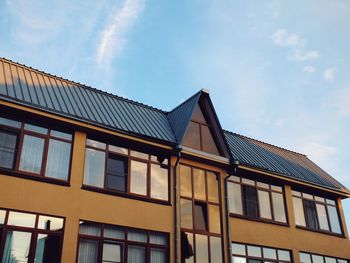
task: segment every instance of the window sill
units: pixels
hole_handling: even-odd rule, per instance
[[[316,233],[324,234],[333,236],[342,238],[346,238],[346,236],[342,234],[333,233],[328,231],[316,230],[302,226],[296,225],[296,228],[299,229],[310,231]]]
[[[152,199],[147,197],[136,195],[128,193],[114,191],[100,188],[86,185],[82,185],[81,189],[94,192],[116,196],[126,198],[152,203],[164,205],[171,206],[171,202],[169,201],[160,200],[156,199]]]
[[[275,221],[267,220],[260,218],[253,218],[241,215],[230,213],[230,217],[242,219],[258,222],[262,223],[266,223],[281,226],[288,227],[291,226],[287,223],[284,223]]]
[[[47,183],[64,186],[70,186],[70,183],[67,181],[60,180],[52,178],[44,177],[43,177],[39,175],[34,175],[18,172],[10,170],[0,169],[0,175],[11,176],[20,178],[25,179],[41,182]]]

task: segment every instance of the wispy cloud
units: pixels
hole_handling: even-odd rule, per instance
[[[313,73],[317,70],[312,66],[304,66],[302,70],[303,72],[308,73]]]
[[[285,47],[292,46],[302,46],[304,42],[297,33],[289,33],[286,29],[280,28],[282,29],[279,29],[274,32],[271,37],[275,45]]]
[[[326,81],[333,81],[334,77],[334,75],[335,69],[333,68],[328,68],[324,71],[323,76]]]
[[[312,60],[316,59],[320,57],[320,53],[316,50],[309,51],[305,52],[299,49],[294,49],[289,57],[291,60],[300,61],[305,61]]]
[[[127,40],[126,39],[125,35],[136,20],[142,11],[145,3],[141,0],[125,0],[121,7],[115,14],[102,33],[97,50],[97,60],[98,66],[103,67],[108,67],[112,59],[116,56],[120,54],[124,47]]]

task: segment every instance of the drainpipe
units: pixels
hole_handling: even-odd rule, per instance
[[[224,178],[225,190],[225,203],[226,223],[227,244],[228,249],[229,263],[232,263],[232,252],[231,248],[230,225],[230,218],[229,203],[228,186],[227,179],[232,175],[236,175],[237,171],[237,168],[239,164],[239,162],[235,160],[234,162],[233,160],[233,165],[230,170],[228,175]]]
[[[175,147],[177,158],[174,168],[174,207],[175,211],[174,215],[175,227],[175,233],[174,231],[175,237],[175,263],[178,263],[179,261],[178,253],[179,249],[178,243],[179,241],[178,228],[178,203],[178,179],[177,181],[178,175],[178,166],[181,155],[182,148],[181,145],[176,145],[176,149]]]

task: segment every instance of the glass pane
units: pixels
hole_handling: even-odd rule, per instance
[[[301,197],[301,192],[292,190],[292,195],[295,196]]]
[[[308,199],[313,200],[313,196],[309,194],[303,193],[302,192],[302,197]]]
[[[40,215],[39,217],[38,226],[39,229],[50,230],[55,231],[59,230],[63,230],[64,219],[55,217],[45,216]]]
[[[232,256],[233,263],[246,263],[246,258],[240,257],[236,257],[235,255],[233,258]]]
[[[168,200],[168,169],[165,169],[161,167],[157,164],[151,164],[151,196],[152,198],[164,200]]]
[[[100,151],[88,148],[86,150],[85,162],[84,173],[84,184],[102,188],[104,187],[105,161],[105,152]]]
[[[257,257],[261,258],[262,256],[261,248],[257,246],[248,246],[250,245],[247,246],[248,256]]]
[[[315,263],[324,263],[324,260],[322,256],[312,254],[311,257],[312,255],[312,262]]]
[[[208,227],[207,208],[207,203],[195,202],[194,207],[194,226],[196,230],[199,230],[208,231]]]
[[[265,189],[269,189],[269,184],[261,183],[262,182],[257,182],[257,187],[264,188]]]
[[[144,163],[132,160],[131,162],[130,187],[130,192],[142,195],[147,195],[147,163]]]
[[[336,204],[334,200],[326,199],[327,204],[335,205]]]
[[[30,251],[31,233],[16,231],[8,231],[7,233],[5,246],[4,247],[2,261],[4,263],[19,262],[24,263],[28,262],[29,252]]]
[[[117,263],[121,262],[122,253],[122,249],[120,244],[106,243],[103,244],[103,248],[102,261],[104,262]]]
[[[191,229],[193,228],[192,211],[192,201],[190,200],[185,199],[181,199],[180,203],[181,205],[181,227],[184,228]]]
[[[46,169],[45,176],[48,177],[67,181],[69,172],[70,158],[71,144],[66,142],[59,141],[52,139],[50,139],[48,152],[48,156]]]
[[[210,232],[215,233],[221,233],[220,212],[219,207],[220,206],[213,205],[209,205],[209,211],[210,229],[209,227]]]
[[[106,238],[121,239],[125,239],[125,230],[123,228],[119,227],[105,225],[104,228],[104,237]]]
[[[5,220],[6,212],[5,210],[0,210],[0,224],[4,224]]]
[[[210,254],[211,262],[214,263],[221,263],[222,261],[222,253],[221,238],[217,237],[210,237],[210,248],[211,256]]]
[[[187,128],[183,141],[183,145],[186,146],[196,149],[201,150],[200,137],[200,125],[191,121],[190,121]]]
[[[203,235],[199,235],[197,234],[195,235],[196,249],[196,262],[207,263],[209,263],[208,246],[208,237]]]
[[[182,261],[181,262],[189,263],[193,263],[194,261],[194,248],[193,235],[194,234],[190,233],[181,232],[181,257]]]
[[[187,166],[181,165],[180,166],[180,195],[183,196],[188,197],[192,197],[192,189],[191,172],[191,168]]]
[[[278,250],[278,256],[279,260],[290,261],[291,261],[290,252],[286,250]]]
[[[317,230],[318,228],[317,214],[316,209],[315,202],[313,201],[304,199],[303,201],[304,205],[306,221],[307,223],[307,227]]]
[[[274,218],[276,221],[285,223],[286,221],[286,216],[284,202],[283,194],[272,192],[273,209],[274,213]]]
[[[303,263],[311,263],[311,258],[309,254],[303,253],[299,253],[300,257],[300,262]]]
[[[336,259],[334,258],[329,257],[325,257],[325,262],[328,263],[337,263]],[[341,263],[339,261],[338,259],[338,263]]]
[[[86,145],[101,149],[105,150],[106,148],[106,144],[104,143],[89,139],[87,139]]]
[[[232,243],[231,247],[232,251],[232,254],[239,255],[246,255],[245,245],[242,244]]]
[[[128,248],[128,263],[144,263],[146,262],[145,259],[146,252],[144,247],[134,246],[129,245]]]
[[[249,185],[255,186],[255,181],[249,179],[243,178],[242,179],[242,183]]]
[[[257,218],[258,216],[258,207],[257,194],[257,190],[256,188],[252,186],[244,185],[243,188],[244,203],[245,211],[245,215],[252,218]]]
[[[168,159],[164,157],[160,156],[157,156],[151,155],[151,160],[152,162],[156,162],[156,163],[164,165],[168,165]]]
[[[270,196],[269,192],[258,190],[258,194],[260,213],[260,217],[270,219],[272,219],[270,201]]]
[[[282,192],[282,187],[273,185],[271,185],[271,190],[279,192]]]
[[[317,196],[313,197],[316,199],[314,200],[320,202],[324,203],[325,201],[325,199]]]
[[[149,159],[149,155],[145,153],[140,152],[132,150],[131,149],[130,154],[131,156],[147,160]]]
[[[267,248],[263,248],[263,254],[264,258],[271,259],[277,259],[276,251],[275,249]]]
[[[150,243],[153,244],[163,245],[167,245],[167,236],[166,234],[158,233],[151,233],[150,236]]]
[[[60,236],[49,235],[43,234],[39,234],[38,236],[35,255],[35,262],[38,263],[58,263],[60,262],[61,248],[61,240]]]
[[[211,132],[208,126],[204,125],[201,125],[202,144],[203,149],[202,150],[216,155],[220,155],[217,147]]]
[[[85,235],[96,236],[101,236],[101,225],[96,223],[92,223],[83,221],[81,221],[79,227],[79,234]]]
[[[306,226],[305,218],[304,215],[304,211],[302,201],[302,199],[294,197],[293,198],[293,207],[295,219],[296,225],[302,226]]]
[[[109,151],[116,153],[127,155],[128,155],[128,149],[116,146],[110,145],[109,146]]]
[[[218,203],[219,201],[218,184],[218,175],[214,173],[210,172],[207,172],[208,193],[208,201]]]
[[[0,167],[11,169],[13,169],[14,165],[15,155],[17,143],[17,136],[18,135],[3,131],[0,131]]]
[[[330,223],[331,227],[331,231],[335,233],[341,234],[342,233],[340,224],[336,207],[328,205],[327,208],[329,216]]]
[[[10,225],[14,226],[18,226],[34,228],[35,225],[36,215],[27,213],[14,212],[10,211],[12,212],[9,212],[9,216],[7,224]]]
[[[166,257],[166,251],[164,249],[152,248],[151,247],[150,254],[151,254],[150,256],[151,258],[150,263],[165,263],[167,262]]]
[[[21,122],[16,121],[9,119],[1,117],[0,118],[0,124],[3,125],[12,127],[17,128],[21,128]]]
[[[115,156],[110,155],[107,161],[107,187],[114,190],[121,191],[125,192],[126,190],[127,164],[127,163],[126,159]]]
[[[63,139],[71,141],[72,139],[72,134],[67,133],[54,130],[51,130],[50,132],[50,136],[53,136],[54,137]]]
[[[88,240],[80,240],[79,243],[78,262],[79,263],[96,263],[98,258],[98,248],[99,244],[98,241]]]
[[[193,169],[193,173],[194,189],[194,195],[195,199],[197,199],[206,200],[206,193],[205,176],[205,172],[202,170],[197,169]]]
[[[39,174],[41,171],[42,160],[44,147],[44,143],[45,143],[44,139],[27,135],[24,135],[24,137],[21,156],[20,160],[20,164],[19,168],[20,170],[34,173]]]
[[[241,185],[229,182],[227,186],[228,186],[229,204],[230,209],[230,213],[233,213],[242,215],[243,213],[242,196],[241,189]]]
[[[349,263],[349,261],[348,260],[338,259],[337,258],[337,262],[340,263]]]
[[[327,218],[326,209],[325,205],[319,204],[317,202],[316,207],[319,223],[320,229],[329,231],[328,219]]]
[[[146,244],[147,240],[147,232],[141,230],[137,230],[129,229],[128,232],[128,240],[132,241],[145,242]]]
[[[26,130],[42,134],[46,135],[48,133],[48,129],[34,125],[26,123],[25,122],[24,129]]]
[[[241,178],[236,176],[231,176],[230,175],[229,180],[236,182],[240,182],[241,180]]]

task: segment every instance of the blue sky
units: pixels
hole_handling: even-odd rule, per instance
[[[107,1],[67,1],[35,1],[1,0],[0,5],[0,56],[100,89],[148,104],[168,111],[201,88],[209,89],[223,128],[306,154],[319,165],[349,188],[350,184],[350,68],[350,4],[347,0],[243,1],[156,1],[133,0]],[[350,201],[343,201],[349,226],[350,224]]]

